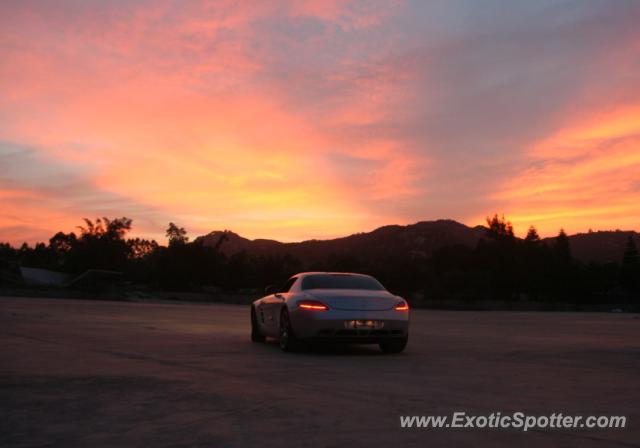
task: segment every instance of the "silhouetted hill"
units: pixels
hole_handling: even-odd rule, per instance
[[[637,245],[640,246],[640,236],[637,232],[616,230],[617,231],[597,231],[586,233],[578,233],[569,237],[573,256],[579,260],[585,262],[594,261],[602,263],[605,262],[621,262],[626,244],[629,236],[633,236]],[[548,238],[544,241],[551,242],[556,238]]]
[[[137,238],[124,239],[132,221],[127,218],[88,220],[80,235],[58,233],[46,244],[16,248],[0,242],[0,289],[5,285],[28,284],[31,273],[45,270],[63,273],[65,278],[72,278],[84,272],[117,272],[129,284],[171,291],[196,291],[211,287],[225,291],[255,290],[270,284],[281,284],[294,273],[304,270],[353,271],[372,273],[393,292],[411,297],[419,303],[421,299],[449,302],[494,301],[514,303],[526,300],[577,305],[607,304],[613,308],[635,310],[640,302],[640,260],[635,249],[626,243],[631,235],[640,247],[638,233],[618,231],[592,232],[559,239],[548,238],[541,244],[524,244],[515,240],[509,224],[505,219],[495,216],[488,220],[490,230],[482,226],[470,227],[451,220],[423,222],[404,226],[392,225],[340,238],[287,243],[263,239],[250,240],[230,231],[217,231],[198,238],[191,244],[185,242],[184,230],[173,224],[169,225],[170,242],[169,246],[159,246],[156,242]],[[62,282],[72,288],[103,291],[106,286],[83,275],[83,282]],[[119,288],[125,283],[118,281],[112,287]],[[625,263],[608,263],[621,261],[626,250]]]
[[[324,261],[331,256],[355,256],[359,258],[375,257],[386,254],[391,258],[405,256],[422,258],[430,256],[437,249],[448,246],[459,245],[475,247],[479,239],[485,237],[486,228],[482,226],[470,227],[453,220],[422,221],[407,226],[395,225],[384,226],[372,231],[329,240],[310,240],[301,242],[287,243],[266,239],[250,240],[230,231],[214,231],[206,235],[196,238],[196,242],[201,242],[206,246],[215,246],[224,235],[225,239],[220,250],[228,256],[244,251],[250,254],[272,256],[289,254],[299,259],[306,265]],[[569,236],[574,257],[584,262],[594,261],[599,262],[620,261],[629,235],[633,235],[640,247],[640,236],[634,231],[598,231]],[[550,244],[555,238],[547,238],[542,240]]]
[[[251,240],[243,237],[229,230],[223,231],[214,231],[204,236],[196,237],[195,243],[201,242],[206,246],[214,246],[219,242],[221,238],[225,239],[219,249],[226,255],[230,255],[244,251],[256,254],[268,254],[273,252],[277,252],[280,247],[287,245],[278,241],[265,239],[259,239]]]
[[[311,240],[293,243],[282,243],[277,241],[261,239],[249,240],[229,231],[214,231],[207,235],[197,238],[195,242],[201,242],[207,246],[215,246],[223,235],[227,239],[221,246],[221,250],[227,255],[245,251],[252,254],[265,255],[280,255],[289,254],[299,259],[306,264],[324,261],[330,256],[352,255],[362,258],[384,255],[394,256],[398,255],[426,257],[441,247],[459,244],[473,247],[485,233],[485,228],[481,226],[472,228],[452,220],[423,221],[408,226],[392,225],[381,227],[371,232],[354,234],[346,237],[328,240]]]

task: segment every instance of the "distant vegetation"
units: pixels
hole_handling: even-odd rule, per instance
[[[522,299],[582,303],[640,303],[640,258],[634,240],[630,235],[620,262],[580,262],[572,256],[570,240],[562,229],[556,238],[543,242],[533,226],[524,239],[515,237],[512,226],[505,218],[496,215],[487,219],[487,227],[475,245],[455,244],[440,247],[428,254],[382,251],[364,254],[348,249],[332,252],[323,259],[305,262],[290,253],[252,253],[243,251],[227,255],[223,249],[230,232],[220,232],[213,244],[204,244],[201,238],[190,243],[185,229],[173,223],[169,224],[166,233],[168,245],[164,246],[152,240],[126,237],[133,223],[127,218],[86,220],[76,233],[57,232],[47,243],[38,243],[33,248],[24,243],[19,249],[0,242],[0,270],[17,271],[20,266],[33,267],[78,274],[90,269],[101,269],[122,272],[127,282],[165,290],[198,290],[209,285],[225,290],[254,289],[285,280],[289,276],[302,270],[351,271],[368,273],[377,277],[392,291],[411,297],[423,297],[427,299],[472,301],[486,299],[513,301]]]

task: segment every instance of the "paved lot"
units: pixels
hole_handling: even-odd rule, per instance
[[[238,306],[145,304],[39,299],[0,298],[0,447],[53,446],[120,446],[279,447],[512,446],[640,446],[640,319],[633,315],[607,314],[413,311],[409,349],[401,355],[382,355],[375,346],[317,350],[301,354],[283,354],[274,343],[252,344],[248,339],[248,309]],[[448,414],[457,410],[480,415],[496,411],[507,412],[627,415],[630,422],[625,430],[561,430],[535,431],[451,429],[400,430],[398,416]]]

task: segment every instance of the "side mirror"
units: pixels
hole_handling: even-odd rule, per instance
[[[277,292],[277,288],[273,285],[268,285],[264,290],[265,295],[269,295],[273,294]]]

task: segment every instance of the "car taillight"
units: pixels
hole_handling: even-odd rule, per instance
[[[305,310],[312,310],[321,311],[328,310],[328,307],[324,304],[322,302],[310,300],[302,300],[304,301],[299,301],[297,304],[298,308]]]
[[[406,301],[400,301],[394,308],[394,310],[399,311],[408,311],[409,309],[409,307]]]

